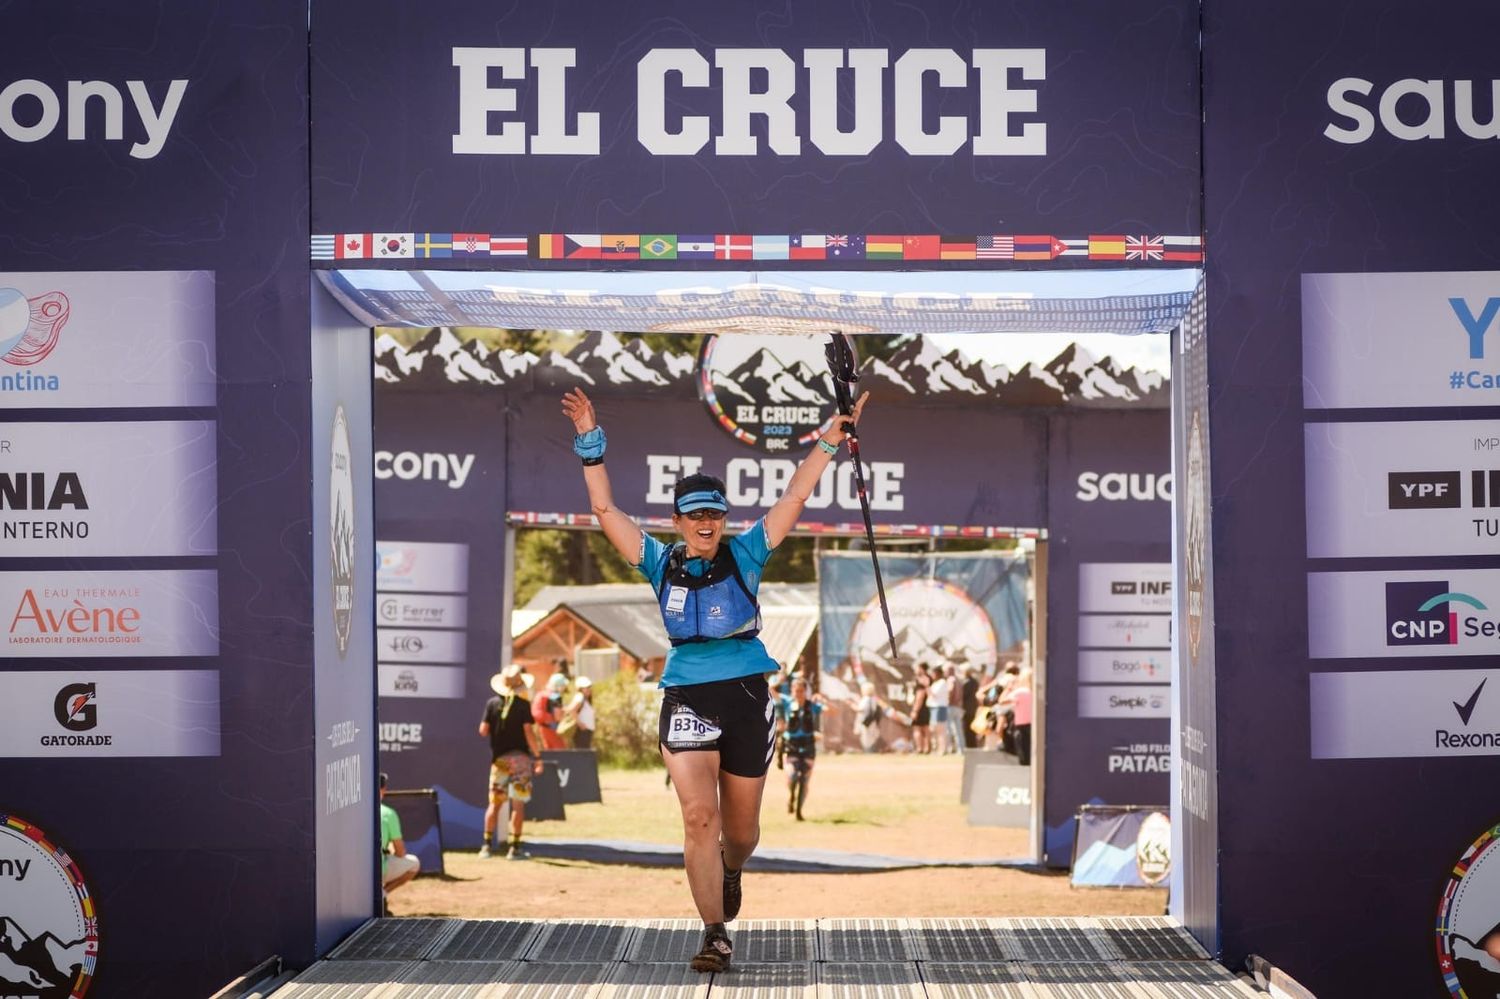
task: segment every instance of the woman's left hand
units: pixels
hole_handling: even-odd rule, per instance
[[[845,429],[845,424],[852,423],[857,427],[864,407],[871,393],[867,390],[858,397],[851,414],[847,416],[840,415],[835,418],[833,425],[823,439],[836,446],[840,445],[849,438],[850,434]]]

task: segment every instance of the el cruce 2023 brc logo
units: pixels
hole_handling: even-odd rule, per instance
[[[35,999],[77,999],[86,995],[94,977],[99,951],[99,923],[92,895],[74,858],[50,841],[45,832],[24,819],[0,810],[0,994]]]
[[[835,413],[835,400],[823,346],[816,338],[805,336],[708,335],[704,338],[698,362],[699,393],[716,425],[740,442],[768,453],[790,454],[812,445],[831,423]]]

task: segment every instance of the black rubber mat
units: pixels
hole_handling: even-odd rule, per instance
[[[1014,956],[1004,952],[1001,939],[987,921],[976,919],[912,919],[907,922],[906,936],[909,953],[919,960],[981,964],[1007,960]]]
[[[818,999],[916,999],[926,999],[918,967],[914,962],[845,964],[825,961],[815,966]]]
[[[1010,963],[1000,964],[946,963],[922,962],[919,967],[928,999],[1030,999],[1030,995],[1024,989],[1017,965]]]
[[[711,999],[815,999],[816,989],[813,963],[781,963],[741,965],[737,963],[730,972],[714,976],[709,995]]]
[[[461,920],[431,918],[373,919],[327,956],[327,960],[338,961],[399,960],[418,960],[426,957],[436,944],[461,925]]]
[[[322,961],[303,972],[293,981],[283,986],[273,994],[276,999],[371,999],[387,991],[412,964],[408,961]]]
[[[751,920],[736,923],[730,931],[734,946],[734,962],[744,964],[757,964],[814,961],[817,955],[816,924],[813,920]]]
[[[996,921],[995,927],[1007,959],[1041,962],[1100,962],[1114,960],[1122,956],[1116,951],[1102,931],[1091,925],[1092,921],[1031,918],[1011,918]]]
[[[1130,961],[1203,961],[1207,959],[1206,951],[1182,927],[1164,918],[1156,917],[1102,917],[1096,921],[1123,958]]]
[[[634,925],[621,921],[562,921],[545,924],[542,932],[530,946],[525,960],[532,962],[555,963],[576,962],[611,962],[621,959],[635,930]]]
[[[670,964],[616,964],[608,981],[598,999],[706,999],[710,990],[710,976],[692,971],[685,960]]]
[[[595,999],[601,993],[613,967],[611,963],[595,962],[537,964],[523,961],[517,966],[515,981],[496,999]]]
[[[658,963],[686,965],[701,943],[704,925],[696,920],[655,920],[639,925],[626,950],[624,960],[631,963],[642,964]],[[737,936],[735,929],[731,926],[731,936]]]
[[[380,999],[492,999],[503,995],[517,976],[519,965],[512,961],[490,962],[466,961],[425,961],[413,964],[402,974],[400,983],[395,990],[381,996]]]
[[[459,961],[501,961],[522,959],[541,932],[544,924],[531,922],[500,920],[468,920],[461,923],[456,932],[442,942],[430,956],[430,960]]]
[[[1232,976],[1223,966],[1207,961],[1163,961],[1132,963],[1125,966],[1135,980],[1149,984],[1153,996],[1165,999],[1265,999],[1265,994],[1260,992],[1253,986]]]
[[[907,945],[905,928],[902,920],[856,919],[819,920],[817,926],[818,960],[831,963],[846,963],[905,962],[914,958]]]
[[[1023,964],[1017,969],[1027,983],[1028,993],[1036,999],[1152,999],[1151,994],[1142,987],[1131,983],[1127,975],[1121,972],[1121,966],[1111,962],[1090,963],[1070,962],[1056,964],[1034,963]]]

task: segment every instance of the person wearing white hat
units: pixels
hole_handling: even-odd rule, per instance
[[[697,472],[680,478],[673,489],[673,524],[682,541],[669,546],[644,533],[633,519],[616,507],[603,461],[607,440],[586,393],[574,388],[562,400],[563,413],[574,423],[574,452],[581,458],[591,509],[610,544],[652,584],[671,645],[659,684],[665,689],[658,733],[661,752],[683,815],[685,871],[695,906],[705,925],[702,946],[690,963],[699,972],[719,972],[729,967],[734,949],[724,924],[737,916],[741,903],[741,869],[758,844],[760,807],[768,767],[774,748],[773,708],[765,676],[778,668],[759,639],[760,617],[757,593],[765,563],[793,527],[840,447],[851,436],[869,394],[861,395],[850,416],[833,419],[794,471],[776,503],[746,530],[730,539],[723,536],[728,510],[723,481]]]
[[[489,739],[492,759],[489,775],[488,804],[484,818],[484,841],[478,855],[484,859],[492,856],[491,844],[495,836],[501,805],[510,805],[509,841],[506,853],[507,859],[520,860],[529,856],[522,846],[521,837],[526,802],[530,800],[532,776],[542,772],[541,743],[532,720],[531,705],[527,695],[533,679],[519,664],[511,664],[491,678],[490,685],[496,696],[487,701],[478,731],[480,736]]]
[[[574,697],[565,710],[573,725],[573,749],[591,749],[596,717],[592,701],[592,680],[586,676],[580,676],[576,682],[576,691]]]

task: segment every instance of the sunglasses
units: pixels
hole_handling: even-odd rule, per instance
[[[727,515],[727,511],[720,510],[709,508],[702,508],[680,515],[694,521],[711,520],[716,521],[724,519]]]

